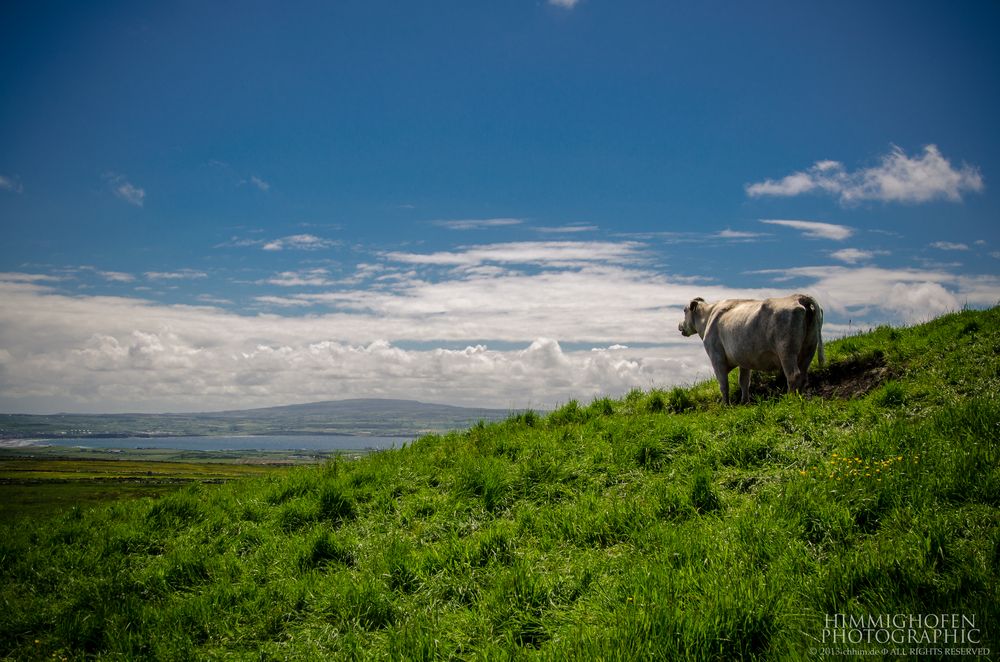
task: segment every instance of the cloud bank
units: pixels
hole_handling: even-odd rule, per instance
[[[693,275],[666,275],[648,264],[642,243],[624,242],[530,242],[480,245],[444,252],[383,254],[377,262],[358,264],[354,276],[334,279],[323,267],[276,273],[268,283],[288,292],[256,297],[264,312],[250,314],[209,306],[169,305],[135,297],[81,295],[69,282],[53,276],[22,273],[0,275],[0,411],[178,411],[239,408],[352,397],[409,397],[491,407],[551,407],[570,399],[622,394],[630,389],[690,383],[711,373],[700,342],[683,338],[675,331],[684,303],[693,298],[765,297],[797,290],[816,294],[827,311],[826,338],[867,323],[918,321],[971,304],[989,306],[1000,300],[1000,277],[960,276],[947,271],[823,265],[781,268],[756,273],[771,285],[757,288],[733,287]],[[209,283],[204,271],[147,272],[146,278]],[[862,260],[864,255],[843,253],[842,261]]]
[[[690,381],[706,371],[699,344],[685,344],[668,353],[662,348],[635,350],[603,347],[568,348],[557,340],[541,336],[525,343],[438,343],[429,347],[413,346],[404,336],[438,335],[447,325],[433,321],[429,330],[407,329],[405,324],[419,318],[434,319],[436,315],[401,311],[391,320],[364,313],[289,318],[272,315],[244,316],[208,307],[166,306],[127,297],[66,297],[29,282],[0,283],[0,292],[21,315],[4,314],[0,328],[0,404],[22,410],[37,402],[57,402],[69,409],[98,411],[222,409],[351,397],[416,397],[426,400],[505,407],[547,407],[568,400],[679,381]],[[661,312],[659,326],[668,327],[673,319]],[[486,320],[473,333],[486,332]],[[367,335],[364,342],[349,339]],[[489,318],[503,313],[490,311]]]

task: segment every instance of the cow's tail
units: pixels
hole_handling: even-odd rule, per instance
[[[806,308],[807,324],[808,332],[815,333],[817,341],[818,359],[820,367],[825,364],[825,355],[822,337],[823,311],[816,300],[812,297],[803,295],[800,299],[800,303]]]

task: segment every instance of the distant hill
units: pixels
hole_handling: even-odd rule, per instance
[[[515,412],[501,409],[471,408],[397,399],[349,399],[263,408],[200,413],[154,414],[108,414],[0,415],[0,438],[8,439],[78,437],[159,436],[243,434],[322,434],[396,436],[413,437],[428,433],[467,428],[481,420],[488,422],[503,420]]]

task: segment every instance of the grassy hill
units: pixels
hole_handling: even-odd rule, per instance
[[[106,659],[254,658],[269,659],[809,659],[850,649],[1000,648],[1000,309],[956,313],[910,329],[882,328],[828,345],[829,367],[815,371],[811,395],[781,396],[775,379],[755,384],[759,403],[722,408],[714,382],[562,407],[544,417],[530,412],[442,436],[427,436],[403,449],[224,485],[198,485],[156,500],[128,501],[0,531],[0,654],[19,659],[91,656]],[[873,643],[848,644],[861,628],[840,628],[842,618],[886,619],[867,632]],[[941,614],[960,615],[950,640],[941,639]]]

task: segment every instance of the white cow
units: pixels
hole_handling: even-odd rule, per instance
[[[823,311],[815,299],[807,295],[795,294],[784,297],[761,300],[729,299],[710,304],[701,298],[695,298],[684,309],[684,320],[677,326],[685,338],[697,333],[702,339],[718,381],[724,403],[729,404],[728,375],[734,367],[740,367],[739,380],[742,404],[749,402],[749,384],[752,370],[774,371],[782,370],[787,380],[788,392],[799,391],[806,386],[808,367],[817,348],[821,366],[825,360],[821,334]]]

